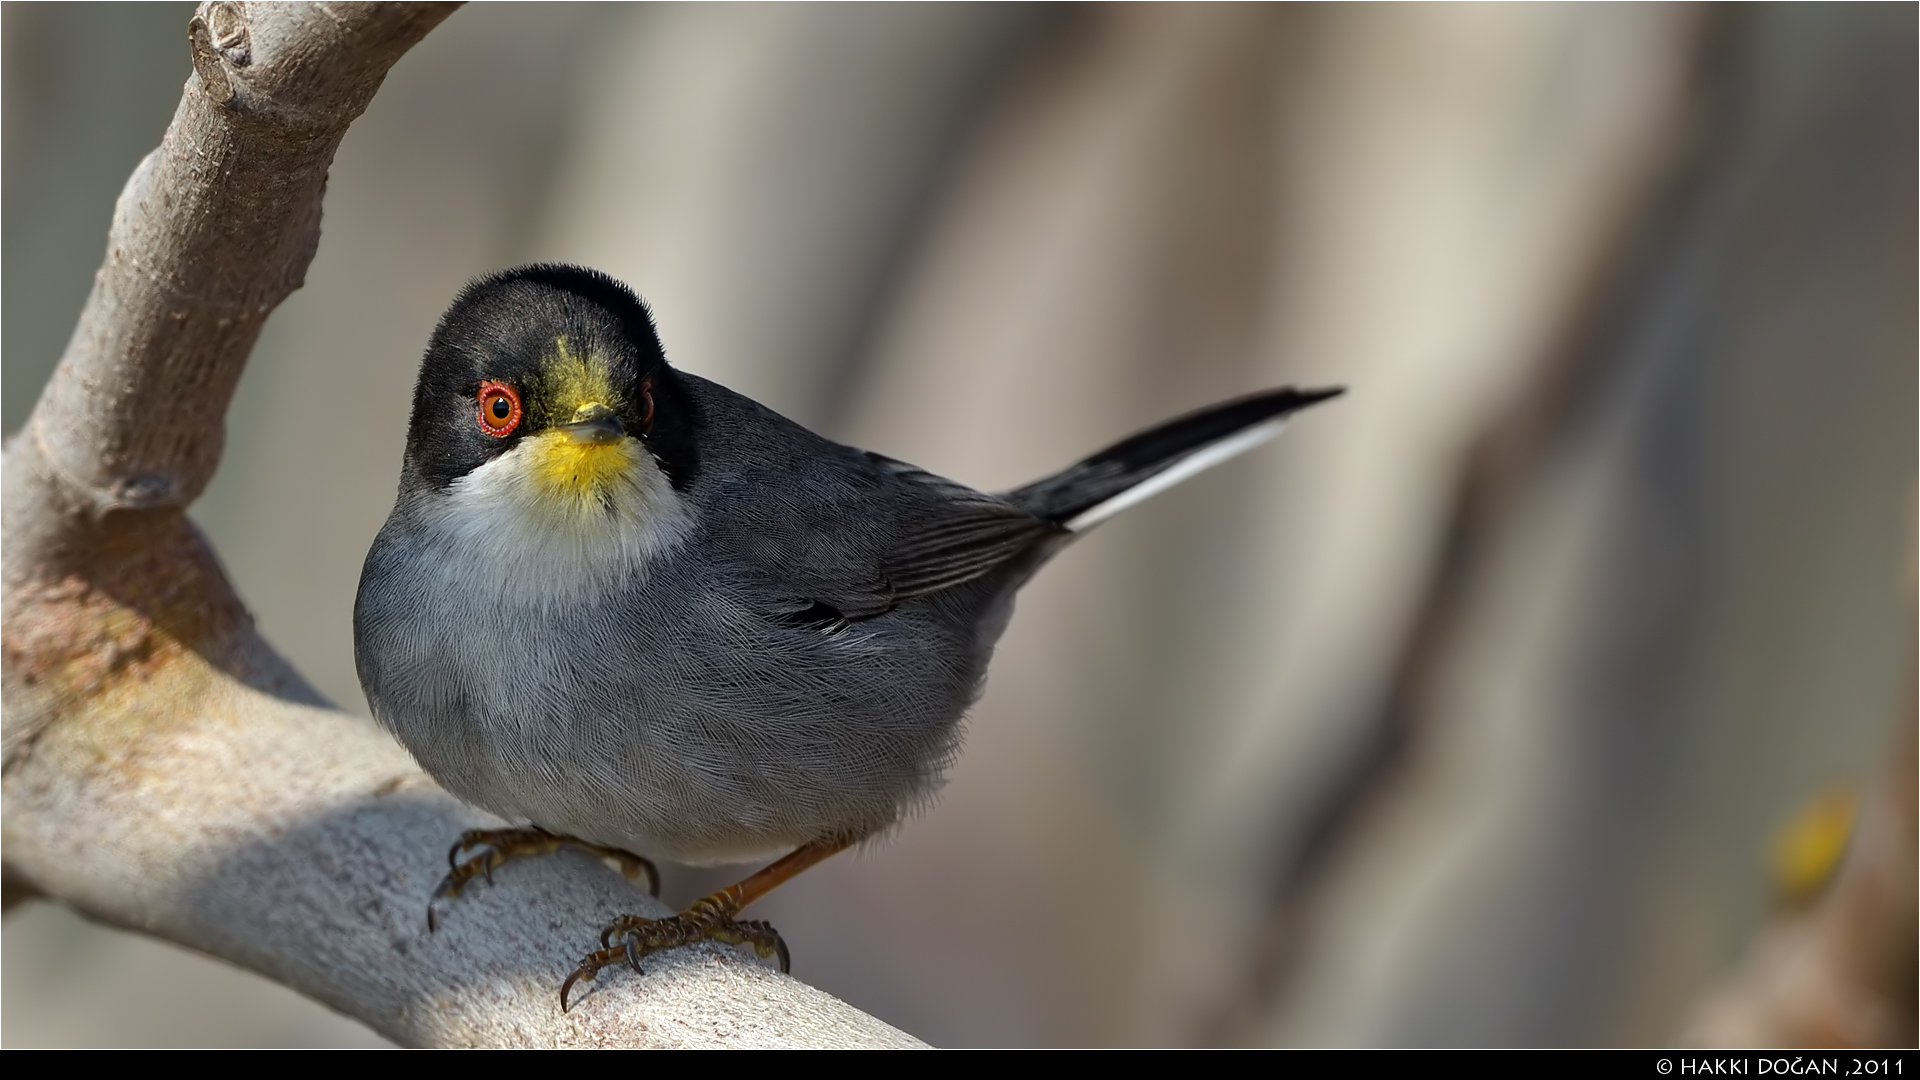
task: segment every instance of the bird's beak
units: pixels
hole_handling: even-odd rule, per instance
[[[578,408],[569,423],[560,426],[559,430],[575,443],[587,445],[609,445],[617,442],[625,436],[625,430],[615,413],[606,406],[597,402],[591,402]]]

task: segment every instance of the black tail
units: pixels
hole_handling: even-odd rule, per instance
[[[1126,439],[1054,475],[1008,493],[1006,497],[1031,514],[1078,532],[1195,474],[1238,455],[1275,435],[1291,413],[1344,393],[1344,388],[1304,390],[1284,388],[1216,405],[1166,423]]]

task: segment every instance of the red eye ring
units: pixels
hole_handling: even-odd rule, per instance
[[[523,416],[522,402],[517,392],[510,384],[489,380],[482,383],[476,395],[478,407],[477,418],[481,430],[488,435],[497,438],[505,438],[516,430]],[[506,407],[505,416],[500,415],[502,404]]]

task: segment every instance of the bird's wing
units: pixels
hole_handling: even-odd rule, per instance
[[[896,600],[919,596],[963,584],[989,572],[1046,537],[1062,532],[1058,526],[1039,520],[1001,501],[983,501],[947,505],[938,513],[908,525],[880,561],[881,572]]]
[[[857,483],[808,485],[809,498],[784,505],[779,513],[764,515],[740,532],[729,546],[757,564],[791,596],[795,610],[786,614],[827,621],[878,616],[903,601],[970,582],[1063,530],[1001,499],[878,455],[868,454]]]

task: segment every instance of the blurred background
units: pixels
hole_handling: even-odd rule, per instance
[[[1713,1019],[1769,971],[1768,950],[1810,919],[1857,930],[1892,1016],[1885,1038],[1913,1045],[1912,561],[1916,435],[1916,9],[1909,5],[541,6],[497,3],[460,10],[400,64],[338,152],[308,283],[272,317],[233,402],[222,469],[195,511],[269,638],[344,709],[366,712],[351,664],[350,610],[362,556],[392,503],[415,364],[440,310],[469,277],[530,259],[583,262],[623,278],[653,304],[670,358],[826,433],[990,490],[1022,483],[1167,415],[1280,383],[1350,387],[1274,443],[1115,519],[1050,567],[1025,591],[940,802],[884,840],[807,873],[757,907],[792,943],[796,975],[937,1045],[1654,1045],[1737,1038]],[[120,184],[162,134],[189,70],[186,4],[7,5],[4,10],[3,423],[10,434],[25,420],[84,302]],[[248,974],[30,902],[3,924],[5,1045],[379,1045],[370,1031]],[[1891,852],[1877,908],[1829,901],[1871,852]],[[666,899],[683,904],[728,876],[668,866]]]

